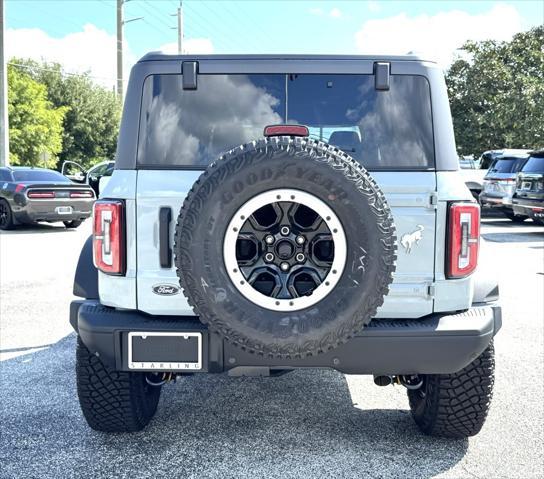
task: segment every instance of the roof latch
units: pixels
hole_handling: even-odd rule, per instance
[[[182,82],[183,90],[197,90],[198,62],[192,61],[184,61],[182,64]]]
[[[390,89],[390,63],[382,62],[374,62],[375,87],[376,90],[386,91]]]

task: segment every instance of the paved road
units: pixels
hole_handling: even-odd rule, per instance
[[[77,477],[271,477],[488,478],[535,478],[544,476],[544,421],[543,354],[544,228],[530,224],[516,225],[501,219],[486,219],[483,224],[485,267],[498,267],[504,311],[504,327],[496,339],[497,377],[492,409],[482,433],[469,440],[439,440],[421,436],[410,417],[405,392],[401,387],[376,388],[369,377],[347,376],[331,371],[299,371],[277,378],[230,378],[226,376],[195,376],[164,388],[157,417],[144,432],[132,435],[105,435],[91,431],[85,424],[78,407],[74,381],[74,336],[67,323],[72,277],[79,249],[89,232],[89,221],[75,232],[51,225],[0,235],[1,329],[0,417],[1,421],[0,478]]]

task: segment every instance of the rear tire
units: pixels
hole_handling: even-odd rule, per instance
[[[65,221],[63,222],[66,228],[70,229],[74,229],[78,227],[82,224],[82,221],[80,220],[74,220],[70,221]]]
[[[13,229],[14,225],[13,216],[9,203],[4,199],[0,199],[0,230],[9,230]]]
[[[529,217],[525,216],[516,215],[513,213],[509,213],[505,212],[504,215],[513,222],[516,223],[523,223]]]
[[[422,388],[415,390],[408,390],[408,395],[411,412],[414,419],[420,430],[427,435],[455,438],[463,438],[475,435],[480,431],[486,419],[490,405],[494,380],[494,348],[492,342],[485,351],[475,360],[459,372],[451,374],[435,375],[424,375]]]
[[[112,370],[103,364],[98,357],[91,353],[78,336],[76,356],[77,391],[81,408],[86,421],[92,429],[104,432],[134,432],[142,430],[150,421],[156,412],[161,390],[161,386],[152,386],[148,384],[144,373],[119,372]]]

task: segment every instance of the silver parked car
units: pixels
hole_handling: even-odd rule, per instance
[[[522,169],[528,158],[530,150],[512,149],[505,149],[502,153],[496,157],[491,164],[483,182],[483,190],[479,197],[480,202],[482,206],[487,206],[501,210],[505,216],[514,221],[523,221],[524,217],[515,216],[512,207],[512,198],[515,191],[516,179],[517,173]]]

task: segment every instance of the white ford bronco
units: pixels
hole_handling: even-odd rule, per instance
[[[267,375],[299,368],[332,368],[346,374],[372,374],[377,385],[398,384],[406,387],[413,419],[425,434],[463,438],[478,433],[486,419],[492,392],[494,368],[493,338],[502,324],[497,285],[477,271],[480,210],[459,174],[451,118],[443,74],[435,64],[414,56],[382,57],[352,56],[178,56],[150,53],[133,67],[125,100],[114,173],[94,207],[93,234],[81,251],[73,292],[83,299],[72,302],[69,320],[77,333],[77,388],[83,414],[92,429],[111,432],[137,431],[145,427],[155,414],[162,385],[185,374],[224,373],[235,375]]]

